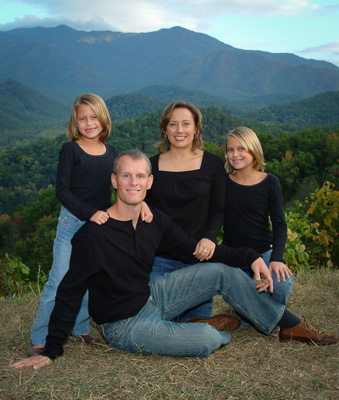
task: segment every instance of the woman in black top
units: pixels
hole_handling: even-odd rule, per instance
[[[195,250],[197,260],[207,260],[212,257],[216,244],[216,237],[221,228],[223,219],[225,186],[225,173],[221,159],[215,155],[201,150],[202,144],[202,117],[200,111],[192,104],[181,101],[176,101],[167,106],[162,115],[160,122],[161,139],[158,148],[160,154],[151,157],[152,169],[154,180],[152,188],[148,192],[146,200],[149,205],[153,205],[173,217],[174,221],[188,234],[199,241]],[[172,258],[169,254],[161,253],[156,257],[152,272],[151,278],[182,268],[187,265]],[[211,301],[188,312],[181,320],[185,321],[193,317],[207,318],[211,316],[212,303]]]

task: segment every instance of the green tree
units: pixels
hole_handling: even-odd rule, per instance
[[[270,172],[279,177],[280,182],[282,189],[285,201],[291,199],[297,191],[299,170],[296,164],[295,159],[289,151],[287,151],[281,162],[275,159],[267,163],[266,171]]]
[[[23,239],[17,241],[12,252],[17,256],[21,258],[30,269],[29,278],[31,280],[35,280],[40,269],[47,275],[51,267],[53,259],[53,245],[55,236],[58,217],[47,216],[40,219],[35,225],[36,230]]]

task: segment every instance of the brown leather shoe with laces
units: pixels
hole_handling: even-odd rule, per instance
[[[210,318],[190,318],[185,321],[185,322],[190,323],[207,323],[209,324],[219,331],[232,331],[238,329],[241,324],[241,318],[235,314],[221,313],[222,314],[217,314],[213,316]]]
[[[307,344],[324,345],[337,343],[338,339],[338,335],[332,333],[328,333],[320,331],[312,326],[303,318],[299,324],[291,328],[285,329],[280,330],[279,337],[280,341],[297,341],[307,343]]]

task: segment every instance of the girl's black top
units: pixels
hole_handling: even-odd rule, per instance
[[[227,175],[225,211],[223,244],[232,247],[249,247],[261,254],[271,249],[273,250],[270,261],[276,261],[285,262],[283,257],[287,236],[287,226],[285,221],[283,199],[282,191],[280,185],[279,180],[275,175],[268,173],[265,179],[257,184],[248,186],[239,184],[235,182]],[[269,216],[272,223],[273,233],[270,227]]]
[[[106,152],[102,155],[91,155],[86,153],[74,140],[63,144],[59,154],[59,160],[56,183],[56,195],[58,199],[63,205],[66,208],[79,219],[88,221],[94,213],[111,205],[111,177],[114,160],[118,153],[112,145],[106,144]]]

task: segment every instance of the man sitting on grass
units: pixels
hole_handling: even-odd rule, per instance
[[[110,217],[106,224],[100,225],[88,222],[75,235],[72,242],[73,247],[70,268],[59,286],[54,309],[50,319],[47,341],[41,355],[24,359],[13,364],[15,368],[34,366],[35,370],[46,365],[63,353],[63,344],[73,324],[85,292],[89,289],[89,312],[96,323],[100,326],[104,337],[110,346],[126,351],[163,355],[204,357],[230,341],[230,335],[204,323],[176,323],[171,320],[187,310],[219,294],[236,312],[250,320],[258,330],[268,335],[278,323],[284,339],[327,344],[337,342],[336,335],[317,332],[300,321],[292,328],[286,315],[285,304],[277,304],[272,298],[273,282],[266,264],[254,250],[245,248],[233,249],[223,246],[217,246],[212,262],[196,264],[157,278],[149,286],[149,277],[156,252],[165,251],[188,263],[195,262],[194,251],[197,242],[189,237],[162,212],[152,207],[153,220],[149,225],[140,220],[140,207],[153,180],[149,160],[142,152],[134,150],[122,153],[115,161],[112,177],[112,182],[117,191],[117,202],[107,210]],[[238,266],[251,265],[256,280],[262,282],[256,285]],[[230,319],[230,329],[238,326],[238,316]]]

